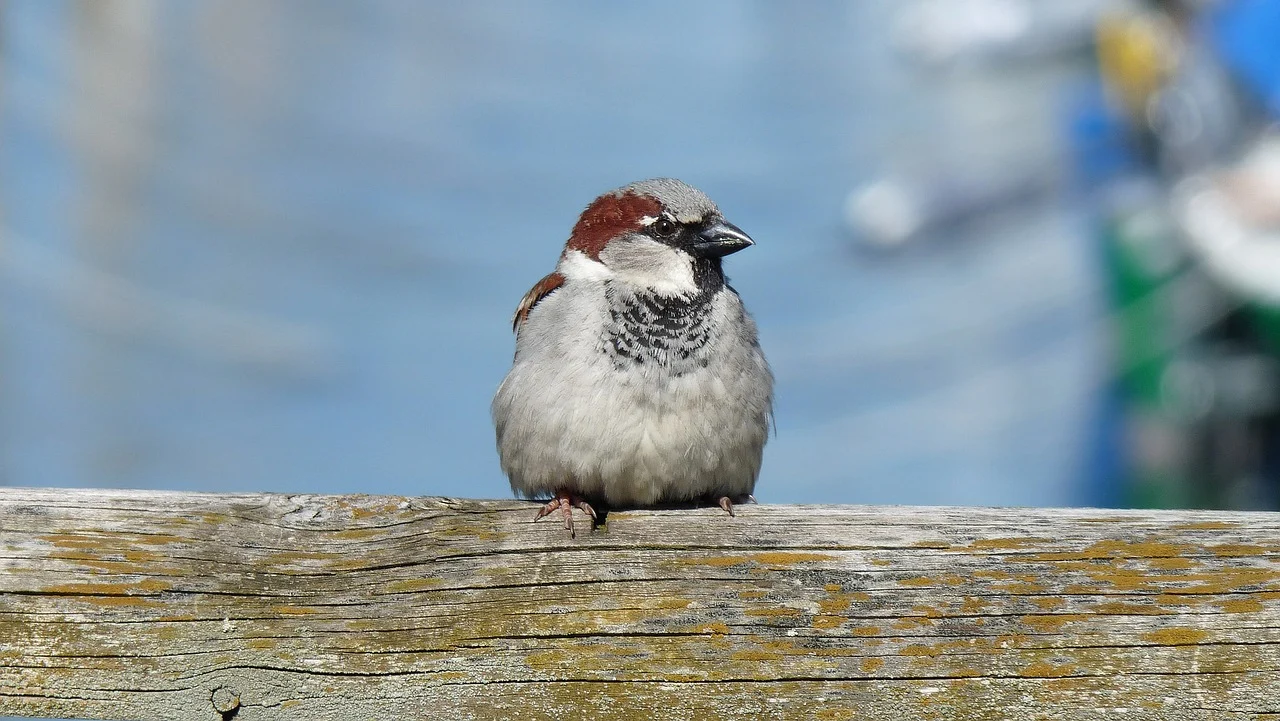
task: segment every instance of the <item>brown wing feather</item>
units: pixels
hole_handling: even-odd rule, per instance
[[[565,277],[556,271],[545,276],[526,293],[519,303],[512,322],[513,331],[518,331],[519,327],[527,318],[533,307],[545,297],[565,283]]]

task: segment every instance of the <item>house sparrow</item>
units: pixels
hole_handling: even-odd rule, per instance
[[[514,363],[491,403],[501,464],[516,494],[528,498],[552,497],[534,520],[560,509],[572,536],[574,507],[596,519],[589,500],[617,506],[648,506],[669,502],[711,501],[733,514],[733,504],[749,500],[758,474],[772,410],[772,375],[758,342],[756,326],[722,272],[722,257],[753,245],[751,238],[726,220],[707,195],[677,179],[639,181],[598,197],[581,213],[554,271],[540,280],[520,301],[512,323],[517,336]]]

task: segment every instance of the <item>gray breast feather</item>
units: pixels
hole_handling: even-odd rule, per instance
[[[758,344],[755,325],[732,290],[724,287],[691,308],[672,308],[603,283],[569,283],[537,306],[519,332],[515,362],[492,403],[501,462],[517,494],[542,497],[563,489],[619,505],[647,505],[659,502],[751,493],[758,473],[771,410],[772,376]]]

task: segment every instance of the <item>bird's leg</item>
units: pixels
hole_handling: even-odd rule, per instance
[[[576,537],[576,533],[572,516],[572,509],[576,507],[582,511],[591,518],[593,526],[597,518],[596,512],[584,499],[568,491],[562,490],[556,492],[556,496],[540,509],[533,519],[535,522],[557,510],[563,513],[565,529],[569,531],[571,538]]]
[[[733,510],[735,503],[739,504],[750,503],[758,503],[754,496],[750,494],[746,494],[733,499],[728,496],[724,496],[720,498],[718,503],[720,507],[732,517],[736,515]]]

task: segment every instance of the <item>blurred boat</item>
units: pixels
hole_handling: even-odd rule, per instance
[[[887,249],[899,247],[933,231],[949,228],[1003,209],[1024,205],[1050,196],[1059,185],[1056,169],[1048,164],[1011,169],[1005,168],[982,173],[959,167],[938,168],[926,175],[880,178],[852,190],[845,201],[844,216],[846,225],[865,246]]]
[[[905,5],[895,29],[895,43],[906,57],[924,64],[939,67],[964,62],[1004,62],[1032,58],[1046,58],[1083,51],[1092,44],[1094,27],[1099,14],[1125,4],[1119,0],[1074,0],[1070,2],[1036,2],[1032,0],[921,0]]]
[[[1123,419],[1124,462],[1121,473],[1127,500],[1135,505],[1273,508],[1280,506],[1280,212],[1280,144],[1271,126],[1280,118],[1280,51],[1273,39],[1280,35],[1280,3],[1275,0],[1225,0],[1217,3],[1153,2],[1139,10],[1105,16],[1098,29],[1099,72],[1118,131],[1127,139],[1134,170],[1156,192],[1149,203],[1116,202],[1118,184],[1103,185],[1112,201],[1099,204],[1106,273],[1111,285],[1117,352],[1114,368]],[[1147,239],[1130,229],[1136,218],[1155,215],[1161,230]],[[1152,246],[1174,261],[1157,266],[1149,262]]]
[[[934,71],[962,65],[979,65],[998,74],[1010,65],[1030,59],[1053,61],[1080,55],[1093,44],[1098,16],[1118,3],[1094,0],[1066,3],[1048,3],[1025,0],[920,0],[905,5],[895,24],[894,42],[904,57]],[[863,246],[883,249],[896,248],[941,229],[1050,197],[1063,186],[1056,159],[1038,159],[1013,165],[1005,164],[975,170],[971,163],[950,161],[912,173],[874,178],[850,191],[843,206],[844,224]]]
[[[1043,198],[1070,195],[1093,208],[1115,354],[1099,394],[1103,417],[1098,442],[1119,452],[1096,451],[1095,484],[1115,487],[1114,503],[1139,506],[1280,508],[1280,129],[1280,0],[1148,0],[1144,2],[1035,3],[1028,0],[921,0],[902,10],[896,41],[904,55],[933,70],[975,64],[1006,71],[1022,61],[1073,57],[1091,47],[1097,75],[1092,87],[1064,105],[1075,177],[1054,171],[1049,163],[1022,163],[975,172],[971,164],[939,163],[911,175],[878,177],[850,192],[843,207],[845,224],[865,247],[897,248],[939,231]]]

